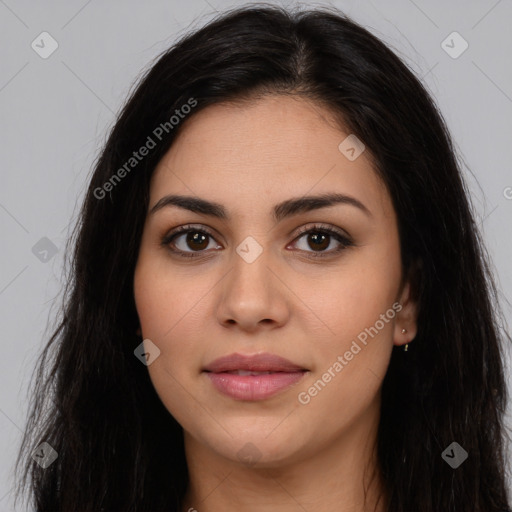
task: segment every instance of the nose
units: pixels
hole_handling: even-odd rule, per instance
[[[220,295],[216,312],[219,323],[225,327],[238,329],[248,332],[252,332],[263,329],[270,330],[283,326],[287,322],[290,315],[290,293],[279,277],[278,273],[269,256],[268,251],[264,251],[255,261],[250,263],[235,253],[232,267],[224,279],[220,289]]]

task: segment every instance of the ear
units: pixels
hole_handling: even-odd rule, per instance
[[[402,308],[396,315],[393,340],[394,345],[400,346],[411,342],[416,337],[417,331],[418,304],[412,292],[412,285],[410,279],[404,286],[398,301]],[[406,333],[402,333],[403,329],[405,329]]]

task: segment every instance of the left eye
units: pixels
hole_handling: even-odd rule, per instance
[[[298,240],[304,239],[307,246],[314,249],[313,252],[316,253],[320,252],[321,253],[312,255],[316,257],[324,253],[336,253],[351,245],[351,242],[345,237],[332,230],[326,229],[312,229],[305,232],[295,239]],[[331,246],[332,242],[337,242],[338,246],[337,248],[327,251],[328,247]],[[302,249],[299,247],[300,250],[304,250],[306,252],[310,252],[306,249]]]
[[[339,232],[332,229],[320,226],[315,226],[309,229],[304,230],[295,238],[294,242],[306,238],[308,246],[314,250],[310,251],[305,249],[298,249],[303,252],[310,253],[309,257],[325,257],[337,253],[355,244],[348,237]],[[165,236],[162,241],[162,245],[167,246],[170,251],[180,257],[200,257],[202,252],[208,249],[209,243],[208,238],[214,239],[213,235],[208,231],[204,229],[193,228],[189,226],[182,226]],[[338,247],[327,251],[326,250],[331,244],[333,240],[338,243]],[[184,245],[180,248],[178,244],[184,240]],[[217,245],[215,248],[219,249],[221,246]],[[189,252],[187,249],[193,249]]]

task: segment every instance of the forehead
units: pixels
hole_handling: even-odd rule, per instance
[[[338,146],[351,134],[338,125],[325,107],[302,98],[286,96],[268,96],[257,100],[240,104],[219,103],[205,108],[187,119],[178,137],[159,163],[152,177],[150,207],[164,194],[179,193],[198,196],[226,204],[233,212],[266,208],[269,201],[273,204],[291,197],[334,192],[339,192],[357,197],[379,215],[392,216],[392,205],[385,186],[373,169],[370,156],[366,150],[351,162]]]

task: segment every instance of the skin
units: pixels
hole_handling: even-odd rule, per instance
[[[148,367],[152,383],[164,405],[183,427],[190,480],[183,511],[216,512],[220,510],[293,512],[303,510],[353,512],[373,509],[379,492],[384,492],[375,454],[382,384],[394,345],[404,345],[416,336],[417,307],[409,297],[409,283],[401,287],[401,259],[396,215],[388,191],[373,170],[367,149],[352,162],[337,147],[350,132],[340,130],[323,107],[299,97],[272,95],[240,105],[216,104],[188,117],[178,138],[159,164],[152,177],[148,212],[161,198],[169,194],[196,196],[224,205],[232,219],[222,220],[169,205],[147,216],[134,277],[135,300],[144,339],[150,339],[162,352]],[[310,370],[298,384],[262,401],[241,401],[219,394],[201,369],[218,357],[235,352],[246,354],[271,352]],[[288,199],[333,192],[354,196],[370,210],[371,217],[352,205],[338,204],[286,218],[276,224],[270,213],[275,204]],[[305,405],[298,401],[298,394],[308,390],[346,352],[364,329],[370,327],[398,301],[403,308],[379,330],[355,356]],[[298,235],[298,228],[313,228],[316,222],[345,231],[355,243],[337,254],[332,251],[341,245],[331,236],[318,251],[309,235]],[[207,228],[214,234],[198,246],[183,233],[165,248],[161,240],[174,228],[189,224],[195,229]],[[263,252],[250,264],[235,251],[248,235],[259,243]],[[247,463],[236,454],[249,442],[254,445],[259,460]],[[170,251],[171,247],[200,255],[196,259],[179,258]],[[367,508],[363,507],[364,485],[368,486]],[[324,251],[329,256],[314,259],[309,255]]]

